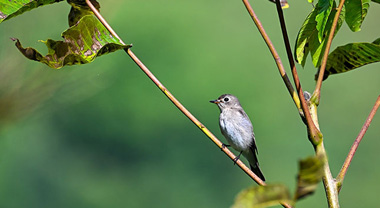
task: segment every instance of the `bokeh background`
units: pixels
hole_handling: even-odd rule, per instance
[[[26,46],[32,46],[46,54],[45,45],[37,41],[51,38],[59,41],[61,32],[67,29],[67,16],[70,6],[63,2],[33,10],[0,25],[0,208],[75,207],[79,208],[136,207],[229,207],[239,191],[255,184],[236,166],[164,96],[122,50],[100,58],[90,64],[53,70],[42,64],[28,60],[21,55],[9,38],[16,37]],[[125,41],[134,45],[132,49],[169,90],[207,127],[223,141],[218,124],[218,108],[208,102],[227,92],[237,95],[253,123],[257,139],[261,167],[269,183],[284,183],[293,191],[295,187],[298,160],[314,154],[313,149],[307,138],[306,131],[289,96],[270,53],[241,2],[222,0],[216,1],[130,0],[126,1],[100,1],[102,14]],[[380,64],[372,64],[355,71],[329,77],[323,84],[321,103],[319,109],[319,119],[334,176],[338,173],[346,155],[379,94],[380,84]],[[376,115],[348,171],[340,196],[341,207],[373,207],[378,204],[380,171],[378,149],[380,142],[380,117]],[[344,24],[336,37],[332,48],[351,42],[371,42],[380,36],[378,24],[380,5],[372,3],[361,32],[353,33]],[[274,4],[264,0],[251,2],[253,7],[281,56],[286,68],[287,63]],[[285,11],[290,39],[294,43],[298,30],[312,7],[307,1],[290,1],[291,7]],[[298,207],[328,207],[321,183],[315,194],[299,202]],[[315,70],[309,59],[305,68],[298,67],[304,90],[313,91]]]

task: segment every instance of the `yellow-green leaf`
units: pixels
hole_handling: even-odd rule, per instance
[[[243,190],[238,194],[232,207],[233,208],[262,208],[275,205],[279,205],[281,201],[290,204],[292,203],[288,189],[284,185],[278,184],[269,185],[265,186],[256,186],[248,188]]]
[[[297,200],[302,198],[313,193],[317,187],[318,183],[321,181],[323,174],[323,163],[320,157],[314,156],[313,156],[300,161],[299,165],[299,169],[296,193],[294,198]]]
[[[36,49],[28,47],[24,49],[18,39],[16,39],[16,46],[24,56],[32,60],[38,61],[47,65],[52,68],[58,69],[66,65],[83,64],[90,63],[97,57],[114,51],[131,47],[131,45],[123,45],[117,38],[112,36],[108,31],[94,15],[86,15],[75,25],[69,28],[69,29],[62,33],[63,41],[57,41],[49,39],[47,41],[43,41],[46,45],[48,49],[48,54],[45,56],[41,55]]]

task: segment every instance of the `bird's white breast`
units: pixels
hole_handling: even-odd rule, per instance
[[[232,147],[238,151],[244,151],[250,148],[251,145],[254,140],[253,128],[251,123],[249,119],[246,115],[241,113],[235,109],[224,109],[220,115],[220,126],[222,133],[226,138],[228,142]]]

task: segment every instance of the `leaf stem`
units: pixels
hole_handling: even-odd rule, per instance
[[[124,50],[131,58],[140,68],[154,83],[171,101],[177,108],[197,126],[204,134],[208,137],[233,161],[236,157],[227,147],[223,147],[223,143],[219,140],[199,121],[172,95],[169,91],[153,74],[137,57],[129,48]],[[114,31],[111,27],[96,9],[91,3],[90,0],[86,0],[87,5],[88,5],[97,17],[112,35],[118,38],[122,44],[126,44],[122,40]],[[260,185],[266,185],[266,183],[264,182],[256,175],[239,159],[236,163],[243,171],[257,183]]]
[[[266,33],[261,23],[254,12],[248,0],[243,0],[243,4],[244,4],[247,10],[258,29],[269,49],[276,63],[279,70],[281,76],[293,100],[299,112],[302,113],[299,96],[298,96],[291,83],[287,75],[283,65],[280,58],[271,41],[269,37]]]
[[[339,192],[341,188],[343,183],[344,178],[353,158],[360,143],[370,125],[375,114],[380,105],[380,95],[379,95],[371,111],[362,128],[359,134],[355,140],[342,167],[336,179],[337,187]]]
[[[331,29],[327,40],[326,46],[321,64],[315,90],[314,91],[313,95],[311,100],[318,105],[319,105],[320,99],[321,88],[328,57],[333,37],[334,37],[335,32],[337,25],[345,0],[340,0],[339,6],[338,6],[336,14],[335,14]]]

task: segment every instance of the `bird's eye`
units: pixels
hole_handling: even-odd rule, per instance
[[[227,97],[223,99],[225,100],[223,101],[228,102],[229,100],[229,98]]]

